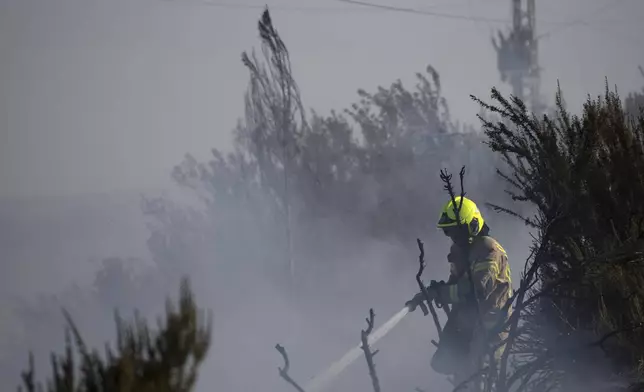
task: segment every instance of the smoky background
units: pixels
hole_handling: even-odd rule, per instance
[[[88,197],[24,198],[2,202],[3,249],[7,249],[3,288],[2,375],[9,384],[17,384],[29,350],[34,350],[40,372],[49,372],[48,352],[64,347],[62,306],[69,310],[89,344],[99,347],[114,338],[113,308],[129,317],[136,308],[152,320],[163,311],[165,295],[175,296],[179,278],[187,274],[195,287],[198,304],[213,311],[213,346],[201,372],[198,390],[246,391],[256,389],[275,391],[288,388],[276,374],[282,360],[274,349],[275,342],[286,346],[292,362],[291,374],[303,383],[358,342],[369,308],[376,311],[376,326],[394,314],[416,291],[417,237],[425,241],[428,265],[426,279],[446,279],[448,240],[433,227],[441,206],[448,199],[437,174],[442,167],[455,174],[466,165],[466,194],[478,203],[494,235],[508,250],[515,280],[522,270],[531,239],[523,222],[495,213],[485,202],[509,206],[529,215],[530,209],[512,204],[503,191],[506,185],[494,172],[503,163],[485,145],[477,123],[462,125],[451,115],[438,71],[428,66],[410,83],[395,82],[384,87],[359,90],[356,102],[345,110],[323,115],[310,110],[297,87],[297,72],[275,66],[273,60],[288,62],[284,52],[269,49],[265,40],[254,56],[250,51],[244,68],[251,78],[245,96],[237,101],[245,113],[231,134],[232,148],[213,149],[211,157],[198,159],[188,154],[170,174],[175,185],[168,192],[147,191],[141,195],[96,194]],[[416,312],[408,317],[378,345],[377,363],[384,389],[411,390],[416,387],[438,390],[450,386],[428,368],[436,336],[431,320]],[[370,390],[366,365],[358,360],[329,390]],[[73,270],[75,285],[51,283],[66,277]],[[61,264],[47,261],[53,247]],[[43,286],[34,288],[30,282],[34,273]],[[85,256],[92,262],[71,262]]]

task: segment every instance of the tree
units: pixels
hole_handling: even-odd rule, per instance
[[[644,246],[644,208],[641,202],[644,195],[644,116],[640,115],[635,122],[628,117],[618,95],[606,88],[605,96],[586,100],[581,117],[569,114],[561,101],[561,91],[557,95],[557,118],[546,116],[540,119],[528,113],[523,103],[515,98],[507,101],[497,90],[493,90],[494,106],[477,100],[483,107],[511,121],[512,125],[483,121],[491,149],[502,155],[510,170],[502,175],[512,189],[512,199],[532,204],[537,210],[535,217],[522,219],[537,231],[532,254],[526,265],[521,292],[516,304],[515,320],[511,349],[518,363],[514,375],[509,377],[507,388],[516,382],[536,390],[553,387],[580,388],[605,384],[616,377],[635,385],[644,381],[644,259],[641,252]],[[597,362],[603,357],[608,358],[609,363]],[[513,214],[511,210],[498,209]]]
[[[446,200],[441,188],[428,176],[429,168],[454,167],[464,163],[474,169],[468,176],[479,180],[472,183],[473,192],[491,197],[502,195],[501,191],[494,191],[497,179],[483,168],[496,165],[495,158],[483,144],[482,135],[467,127],[461,129],[451,120],[447,103],[443,96],[439,73],[429,65],[424,73],[416,73],[417,83],[415,90],[406,90],[401,81],[397,81],[388,88],[378,87],[377,93],[358,92],[361,100],[346,111],[356,123],[364,142],[361,148],[361,175],[365,182],[374,184],[369,189],[375,194],[369,214],[368,227],[372,230],[369,234],[382,238],[394,237],[405,242],[414,237],[420,232],[428,232],[433,225],[433,217]],[[468,165],[476,161],[477,165]]]
[[[181,285],[178,308],[168,299],[166,306],[166,316],[164,322],[160,322],[158,331],[151,330],[143,319],[136,317],[133,322],[125,322],[116,313],[117,345],[115,352],[108,346],[104,357],[100,356],[97,350],[89,350],[69,314],[65,312],[68,323],[66,335],[66,349],[64,354],[52,354],[52,378],[45,383],[48,392],[97,391],[151,391],[184,392],[193,391],[197,380],[199,366],[206,357],[210,343],[210,316],[204,324],[202,312],[196,306],[188,281],[184,280]],[[30,355],[29,368],[22,375],[24,389],[19,387],[19,391],[35,392],[44,390],[43,383],[36,383],[33,355]],[[77,352],[78,360],[73,352]]]
[[[153,202],[157,207],[147,209],[155,223],[149,246],[158,264],[178,269],[208,262],[202,251],[208,250],[211,263],[221,263],[233,270],[257,260],[257,267],[280,284],[293,283],[285,264],[298,259],[298,286],[309,287],[307,279],[320,280],[313,271],[315,263],[329,263],[346,257],[346,252],[362,248],[366,239],[394,243],[403,253],[404,245],[421,233],[432,233],[436,212],[446,200],[438,181],[431,173],[437,168],[468,167],[471,193],[475,198],[503,202],[508,200],[498,178],[489,168],[504,165],[483,143],[484,135],[470,127],[461,126],[451,119],[438,72],[431,67],[416,75],[417,85],[408,88],[399,80],[386,87],[379,87],[373,92],[359,89],[357,102],[348,108],[325,115],[313,111],[305,115],[285,43],[275,28],[269,12],[264,10],[258,24],[263,56],[243,53],[242,61],[250,76],[244,102],[244,115],[234,130],[233,146],[229,153],[213,149],[209,162],[199,162],[189,154],[173,171],[174,181],[204,202],[197,214],[160,199]]]
[[[244,51],[242,61],[250,73],[250,86],[246,98],[248,126],[239,129],[238,138],[247,143],[247,148],[254,153],[262,184],[275,194],[283,215],[285,231],[285,254],[291,280],[294,279],[295,267],[292,250],[291,203],[291,180],[293,163],[298,157],[302,130],[307,127],[298,87],[292,75],[289,53],[284,43],[274,27],[267,8],[262,15],[258,25],[265,60],[267,68],[256,59],[254,52],[250,58]]]

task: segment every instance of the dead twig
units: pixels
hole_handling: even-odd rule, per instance
[[[459,173],[460,183],[461,187],[460,202],[456,208],[455,194],[451,183],[452,175],[448,173],[446,169],[440,171],[440,177],[444,184],[444,190],[446,190],[450,196],[451,200],[452,200],[458,225],[462,225],[459,214],[463,204],[464,198],[466,194],[464,190],[464,182],[465,166],[463,166]]]
[[[470,252],[469,241],[465,240],[469,238],[469,228],[467,224],[461,220],[460,212],[461,212],[466,193],[464,189],[464,184],[465,166],[462,166],[459,175],[460,185],[461,189],[459,202],[457,206],[455,193],[452,184],[452,175],[445,170],[440,170],[440,178],[444,183],[444,190],[448,192],[453,206],[457,226],[457,236],[455,241],[459,242],[459,246],[463,248],[465,260],[468,260],[467,273],[468,280],[471,288],[471,295],[470,299],[475,305],[478,326],[483,330],[484,328],[481,315],[477,290],[472,276],[472,272],[469,263],[469,250]],[[489,367],[491,373],[495,370],[494,367]]]
[[[456,199],[453,187],[451,181],[452,175],[448,173],[446,169],[440,171],[440,179],[445,183],[444,188],[448,193],[452,202],[452,207],[453,205],[459,235],[464,235],[464,233],[469,233],[467,225],[461,221],[460,213],[466,193],[464,190],[464,184],[465,166],[463,166],[459,172],[459,176],[461,188],[460,199],[457,207]],[[472,289],[471,292],[472,299],[476,305],[475,307],[477,314],[477,320],[482,328],[482,322],[477,294],[473,280],[471,270],[468,264],[467,271],[468,279]],[[465,260],[469,260],[469,245],[467,241],[465,244],[458,244],[463,247]]]
[[[640,322],[635,324],[628,327],[623,328],[612,331],[604,335],[598,340],[588,345],[588,347],[599,347],[603,350],[605,350],[604,345],[607,340],[619,334],[630,332],[632,332],[640,328],[644,328],[644,322]]]
[[[516,390],[520,391],[524,389],[534,374],[542,368],[543,364],[555,357],[562,351],[559,350],[547,350],[543,355],[528,363],[522,368],[509,376],[505,386],[508,391],[516,381],[521,380],[521,384]],[[628,327],[612,331],[604,335],[596,341],[575,348],[574,351],[582,351],[590,348],[599,347],[604,350],[603,344],[610,338],[622,333],[631,332],[644,327],[644,322],[640,322]],[[565,347],[560,350],[570,350],[570,348],[565,348]]]
[[[528,292],[539,281],[536,277],[540,264],[540,259],[545,250],[550,238],[552,224],[558,221],[558,217],[545,227],[538,241],[541,245],[538,247],[533,247],[529,256],[526,262],[526,268],[530,259],[534,260],[529,268],[524,272],[524,276],[516,293],[508,300],[504,306],[504,310],[508,310],[516,298],[516,303],[513,313],[504,328],[509,327],[507,342],[503,353],[501,357],[497,388],[497,392],[505,392],[509,390],[514,381],[509,378],[507,372],[509,356],[514,345],[520,333],[519,322],[522,311],[539,297],[539,295],[544,293],[549,288],[543,288],[539,294],[537,294],[526,300],[525,297]]]
[[[284,347],[279,344],[276,344],[275,348],[282,356],[284,361],[284,365],[282,368],[278,368],[279,374],[284,380],[294,387],[297,391],[302,392],[306,392],[303,388],[289,376],[288,372],[290,367],[290,362],[288,356]]]
[[[419,239],[417,239],[417,242],[420,253],[419,256],[419,269],[416,275],[416,280],[427,303],[437,330],[439,338],[442,334],[442,327],[438,318],[437,313],[433,305],[431,297],[426,287],[422,281],[421,276],[424,270],[425,266],[425,262],[424,255],[425,255],[424,246],[423,242]]]
[[[467,233],[468,228],[466,226],[461,220],[460,214],[466,193],[464,190],[464,182],[465,166],[463,166],[459,173],[461,188],[460,199],[457,208],[456,198],[451,181],[452,175],[445,170],[440,170],[440,179],[445,183],[444,188],[448,193],[452,202],[452,206],[453,206],[459,234]],[[471,274],[471,270],[468,265],[467,271],[470,284],[472,288],[472,295],[475,302],[478,306],[478,301]],[[469,261],[469,246],[461,244],[458,245],[464,246],[463,247],[465,259]],[[480,307],[476,306],[477,313]],[[480,320],[480,314],[479,316],[479,322]]]
[[[378,352],[378,350],[372,352],[368,342],[368,338],[372,331],[373,330],[375,314],[372,307],[369,312],[369,316],[366,320],[367,324],[367,330],[361,330],[361,334],[362,348],[368,366],[369,372],[370,377],[372,382],[374,392],[380,392],[380,386],[373,359]]]

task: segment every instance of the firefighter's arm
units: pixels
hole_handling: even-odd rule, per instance
[[[497,283],[497,279],[501,265],[502,253],[495,244],[487,244],[489,245],[480,249],[475,261],[472,266],[472,278],[475,290],[476,290],[476,298],[480,301],[487,300],[491,293],[495,290]]]
[[[454,304],[464,302],[467,298],[470,291],[466,273],[459,279],[452,283],[438,285],[431,288],[435,293],[438,302],[445,304]]]
[[[499,272],[499,265],[498,258],[494,254],[490,254],[487,258],[475,263],[472,267],[472,279],[474,287],[476,291],[476,297],[479,301],[483,300],[487,300],[490,295],[494,290],[496,286],[496,278]]]

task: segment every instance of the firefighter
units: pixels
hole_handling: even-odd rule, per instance
[[[489,235],[489,228],[476,205],[472,200],[465,198],[455,197],[456,207],[459,211],[460,225],[457,220],[453,202],[449,201],[444,207],[437,224],[452,241],[448,261],[450,265],[450,275],[447,282],[432,281],[427,290],[432,300],[440,304],[448,304],[452,306],[449,318],[443,330],[438,347],[432,359],[431,366],[438,373],[452,375],[456,384],[462,383],[485,366],[495,365],[498,370],[498,362],[505,346],[499,343],[508,336],[504,325],[510,315],[511,309],[504,306],[512,294],[510,269],[506,252],[500,244]],[[406,303],[412,312],[425,298],[422,292]],[[475,391],[481,388],[482,378],[474,378],[467,388]],[[493,354],[493,346],[498,347]]]

